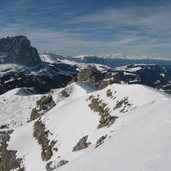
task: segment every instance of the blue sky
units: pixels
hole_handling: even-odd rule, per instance
[[[111,53],[124,53],[132,55],[148,55],[166,57],[171,57],[171,1],[167,0],[85,0],[0,0],[0,37],[3,37],[19,35],[26,35],[31,41],[33,45],[37,47],[40,53],[46,52],[61,53],[69,55],[88,54]]]

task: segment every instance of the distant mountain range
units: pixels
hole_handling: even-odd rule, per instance
[[[170,65],[171,67],[171,59],[163,58],[153,58],[149,56],[128,56],[120,54],[94,55],[82,55],[74,57],[72,56],[67,56],[57,55],[50,53],[45,53],[40,55],[43,59],[44,58],[43,60],[47,62],[53,62],[61,60],[71,61],[81,63],[89,63],[100,64],[105,65],[111,67],[115,67],[127,65],[132,64],[157,64],[166,66]]]
[[[99,88],[103,88],[108,85],[113,83],[126,84],[142,84],[157,88],[163,90],[167,92],[171,92],[170,79],[171,81],[171,61],[166,60],[146,59],[127,59],[126,55],[118,54],[108,55],[86,56],[66,57],[68,56],[57,55],[50,53],[46,53],[39,55],[36,49],[32,47],[30,41],[24,36],[17,36],[15,37],[9,37],[0,39],[0,92],[1,94],[11,89],[19,87],[23,87],[34,88],[34,91],[38,93],[44,93],[49,91],[54,88],[59,88],[65,86],[71,82],[76,81],[89,81]],[[122,66],[126,67],[118,68]]]

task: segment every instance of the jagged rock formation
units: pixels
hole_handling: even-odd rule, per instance
[[[107,137],[107,135],[105,135],[103,136],[98,139],[97,139],[96,144],[95,148],[96,146],[96,148],[102,144],[103,142],[104,144],[104,141]]]
[[[17,63],[28,66],[34,66],[39,65],[41,64],[41,60],[38,53],[36,48],[32,47],[30,41],[26,38],[28,37],[22,36],[17,36],[13,37],[9,37],[0,39],[0,54],[2,54],[0,59],[0,63]]]
[[[62,166],[68,163],[70,161],[65,160],[61,160],[59,163],[58,161],[57,168]]]
[[[10,133],[12,132],[0,132],[0,138],[1,136],[0,141],[0,171],[9,171],[15,169],[17,171],[24,171],[24,169],[21,165],[22,163],[22,159],[18,159],[16,156],[17,151],[9,150],[8,150],[7,146],[8,148],[8,142],[10,139]]]
[[[86,148],[92,143],[88,142],[87,143],[88,136],[84,136],[84,137],[80,139],[78,143],[74,146],[73,151],[78,151]]]
[[[145,85],[159,89],[161,89],[166,92],[171,92],[170,87],[171,73],[168,68],[163,67],[159,65],[144,65],[138,64],[136,65],[128,65],[124,67],[110,69],[106,69],[106,70],[102,72],[98,70],[95,66],[90,66],[80,71],[73,80],[74,81],[87,81],[94,84],[97,88],[101,89],[108,86],[109,85],[114,83],[123,84],[141,84]]]
[[[61,94],[62,97],[66,97],[65,98],[70,96],[70,95],[67,89],[66,88],[62,90],[60,94]]]
[[[46,169],[47,171],[51,171],[57,168],[55,167],[52,168],[51,165],[53,162],[52,161],[46,164]]]
[[[52,96],[48,95],[50,96],[45,96],[45,95],[43,96],[38,100],[36,104],[37,104],[37,107],[33,109],[32,110],[30,118],[30,121],[34,120],[41,116],[45,113],[51,109],[56,105],[54,101],[53,100]]]
[[[116,101],[116,106],[112,109],[115,110],[119,108],[121,108],[120,112],[124,113],[128,111],[128,109],[133,105],[129,103],[128,98],[128,97],[124,98],[122,100],[118,101]]]
[[[110,113],[110,109],[107,107],[106,106],[108,105],[103,102],[102,101],[101,99],[93,97],[94,96],[90,96],[89,99],[90,100],[91,100],[90,104],[89,105],[90,109],[95,112],[97,112],[100,117],[99,124],[97,128],[110,127],[115,121],[118,117],[116,116],[111,116]]]
[[[41,120],[37,120],[39,121],[35,122],[34,126],[34,130],[33,135],[38,141],[39,145],[41,145],[42,149],[41,156],[43,161],[47,161],[52,157],[53,153],[52,149],[53,147],[56,143],[55,141],[51,141],[50,143],[50,140],[48,138],[48,133],[50,132],[45,130],[46,128],[44,124],[43,124]]]
[[[88,67],[80,71],[73,80],[73,82],[76,81],[87,81],[93,84],[97,87],[103,88],[107,85],[105,83],[105,86],[101,86],[102,83],[101,83],[105,76],[105,73],[100,72],[94,65],[89,65]]]

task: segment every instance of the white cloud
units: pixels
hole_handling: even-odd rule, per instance
[[[76,32],[76,26],[73,28],[68,27],[68,30],[59,31],[54,29],[48,28],[35,28],[34,25],[32,27],[27,25],[27,23],[21,24],[10,24],[3,26],[2,24],[0,27],[0,37],[9,36],[22,35],[26,35],[31,40],[32,44],[38,48],[41,53],[46,51],[53,52],[64,52],[68,54],[73,53],[71,54],[87,53],[91,52],[96,53],[103,51],[108,53],[113,52],[118,52],[125,53],[129,52],[133,54],[138,53],[150,55],[152,54],[161,55],[167,53],[167,55],[171,54],[171,21],[169,18],[171,15],[170,6],[165,7],[153,7],[149,8],[141,7],[133,7],[116,9],[116,8],[105,9],[101,11],[95,13],[84,15],[69,21],[65,22],[65,24],[84,24],[82,28],[78,28],[78,32]],[[110,40],[106,41],[98,38],[103,34],[111,35]],[[125,27],[129,27],[131,29],[122,29]],[[110,33],[106,30],[109,29]],[[94,31],[96,37],[94,37]],[[20,6],[24,5],[21,3]]]
[[[97,23],[101,24],[101,28],[102,26],[111,28],[122,27],[126,27],[130,26],[144,29],[148,29],[161,30],[167,30],[171,29],[171,22],[170,18],[171,14],[171,9],[170,11],[171,6],[161,6],[153,7],[147,8],[149,7],[132,6],[134,7],[125,8],[127,7],[121,8],[110,8],[99,11],[95,13],[87,14],[70,21],[65,22],[72,24],[77,23]]]
[[[93,48],[104,47],[109,46],[109,47],[126,45],[133,42],[141,39],[141,37],[132,37],[109,41],[108,42],[93,40],[85,40],[79,36],[81,35],[76,33],[71,33],[64,31],[56,31],[48,29],[40,29],[26,28],[20,25],[16,24],[11,24],[13,25],[9,25],[7,28],[1,27],[0,28],[0,37],[4,37],[4,35],[9,36],[22,35],[26,35],[32,42],[36,47],[38,47],[41,52],[44,51],[56,49],[77,48]]]

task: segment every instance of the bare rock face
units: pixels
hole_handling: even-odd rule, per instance
[[[19,171],[24,171],[24,168],[22,166],[22,159],[17,158],[16,155],[17,151],[11,150],[8,149],[8,142],[10,139],[10,133],[12,132],[0,132],[0,171],[8,171],[16,169],[14,170]]]
[[[60,94],[61,94],[61,96],[65,97],[65,98],[70,96],[70,95],[66,88],[62,90]]]
[[[105,86],[103,85],[99,85],[99,81],[102,84],[102,81],[105,75],[106,74],[102,73],[94,66],[89,65],[88,67],[84,69],[77,73],[76,77],[71,81],[75,81],[73,82],[78,81],[85,81],[89,82],[93,84],[97,87],[99,88],[100,86],[104,88]],[[104,84],[106,85],[106,83],[103,83]]]
[[[88,136],[84,136],[84,137],[80,139],[78,143],[74,146],[73,151],[74,153],[74,151],[78,151],[86,148],[90,145],[92,144],[89,142],[87,142]]]
[[[98,98],[93,97],[95,96],[91,96],[90,95],[89,100],[91,100],[91,101],[89,105],[90,109],[95,112],[97,112],[100,117],[99,124],[97,128],[110,127],[115,121],[118,117],[116,116],[111,116],[110,114],[110,110],[104,102],[102,102],[102,100]]]
[[[51,142],[48,138],[48,133],[51,133],[47,130],[44,129],[46,129],[44,123],[40,120],[39,120],[35,122],[34,126],[34,130],[33,135],[38,141],[39,145],[41,145],[42,149],[41,156],[43,161],[47,161],[52,157],[53,153],[52,149],[53,147],[56,143],[57,142],[52,140]]]
[[[42,96],[37,102],[37,104],[36,108],[33,108],[31,113],[30,120],[31,121],[36,119],[44,114],[50,110],[56,105],[54,101],[53,100],[52,96],[48,95],[50,96],[44,96],[46,95]]]
[[[28,66],[36,66],[40,64],[41,62],[41,60],[38,53],[36,48],[32,47],[30,41],[26,38],[28,37],[22,36],[16,36],[14,37],[9,37],[0,39],[0,63],[17,63]]]
[[[104,141],[107,137],[107,135],[105,135],[101,137],[96,141],[96,148],[102,144],[103,142],[104,144]]]
[[[68,163],[70,161],[64,160],[62,160],[58,162],[57,167],[60,167]]]

